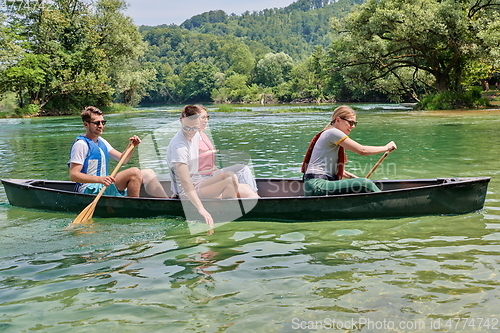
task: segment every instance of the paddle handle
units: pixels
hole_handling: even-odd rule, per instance
[[[115,177],[125,160],[135,147],[133,144],[129,144],[129,145],[123,154],[121,158],[112,172],[110,176]],[[104,186],[99,192],[94,200],[96,202],[98,201],[103,194],[107,187],[108,186]]]
[[[384,154],[372,168],[369,172],[365,177],[365,178],[369,178],[375,171],[381,163],[382,163],[392,150],[384,153]]]
[[[123,164],[125,160],[135,147],[133,144],[129,144],[129,145],[123,154],[121,158],[116,166],[112,172],[111,175],[113,178],[117,174],[120,168]]]

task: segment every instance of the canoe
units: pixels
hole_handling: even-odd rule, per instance
[[[307,197],[303,195],[303,182],[299,179],[257,179],[260,199],[215,199],[203,200],[204,206],[212,215],[216,221],[247,220],[288,221],[322,221],[331,220],[395,218],[415,216],[464,214],[480,210],[484,204],[490,177],[470,177],[466,178],[447,178],[404,180],[379,180],[374,182],[383,191],[379,192]],[[13,206],[36,209],[70,212],[77,214],[94,199],[93,195],[77,193],[73,191],[75,183],[68,181],[28,179],[1,179],[9,202]],[[171,217],[181,217],[190,220],[200,220],[200,217],[188,200],[151,198],[142,189],[140,198],[102,196],[99,201],[95,210],[94,217],[128,217],[141,218],[162,216]],[[170,181],[161,181],[166,190],[170,188]]]

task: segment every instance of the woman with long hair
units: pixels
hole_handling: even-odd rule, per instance
[[[214,175],[209,178],[204,178],[199,172],[199,146],[202,108],[196,105],[187,105],[183,108],[180,120],[181,128],[171,140],[167,149],[167,162],[171,176],[171,189],[174,195],[183,198],[187,198],[195,207],[206,223],[212,226],[214,222],[212,216],[204,207],[201,199],[221,199],[242,197],[240,193],[240,185],[234,172],[230,171],[223,171]]]
[[[360,144],[348,136],[357,124],[356,115],[355,111],[348,106],[344,105],[336,108],[333,113],[329,124],[319,133],[315,136],[311,142],[303,162],[302,168],[304,183],[305,196],[314,196],[338,194],[366,192],[377,192],[381,190],[372,182],[365,178],[359,178],[344,169],[346,160],[345,149],[363,156],[367,156],[391,151],[397,148],[396,144],[392,141],[384,146],[368,146]]]

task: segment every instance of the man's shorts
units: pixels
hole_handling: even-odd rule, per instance
[[[111,184],[111,185],[107,187],[103,194],[103,195],[116,196],[126,196],[127,194],[127,190],[121,191],[117,189],[115,184]],[[105,185],[103,185],[99,183],[90,183],[92,184],[88,184],[83,193],[88,194],[92,194],[97,195],[104,186]]]

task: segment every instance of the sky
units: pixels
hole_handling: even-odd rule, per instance
[[[282,8],[288,6],[296,0],[126,0],[129,4],[128,8],[124,13],[133,19],[136,25],[146,25],[153,26],[165,24],[175,24],[179,25],[187,19],[199,14],[212,10],[223,10],[229,15],[233,13],[239,15],[247,10],[251,12],[271,8]]]

